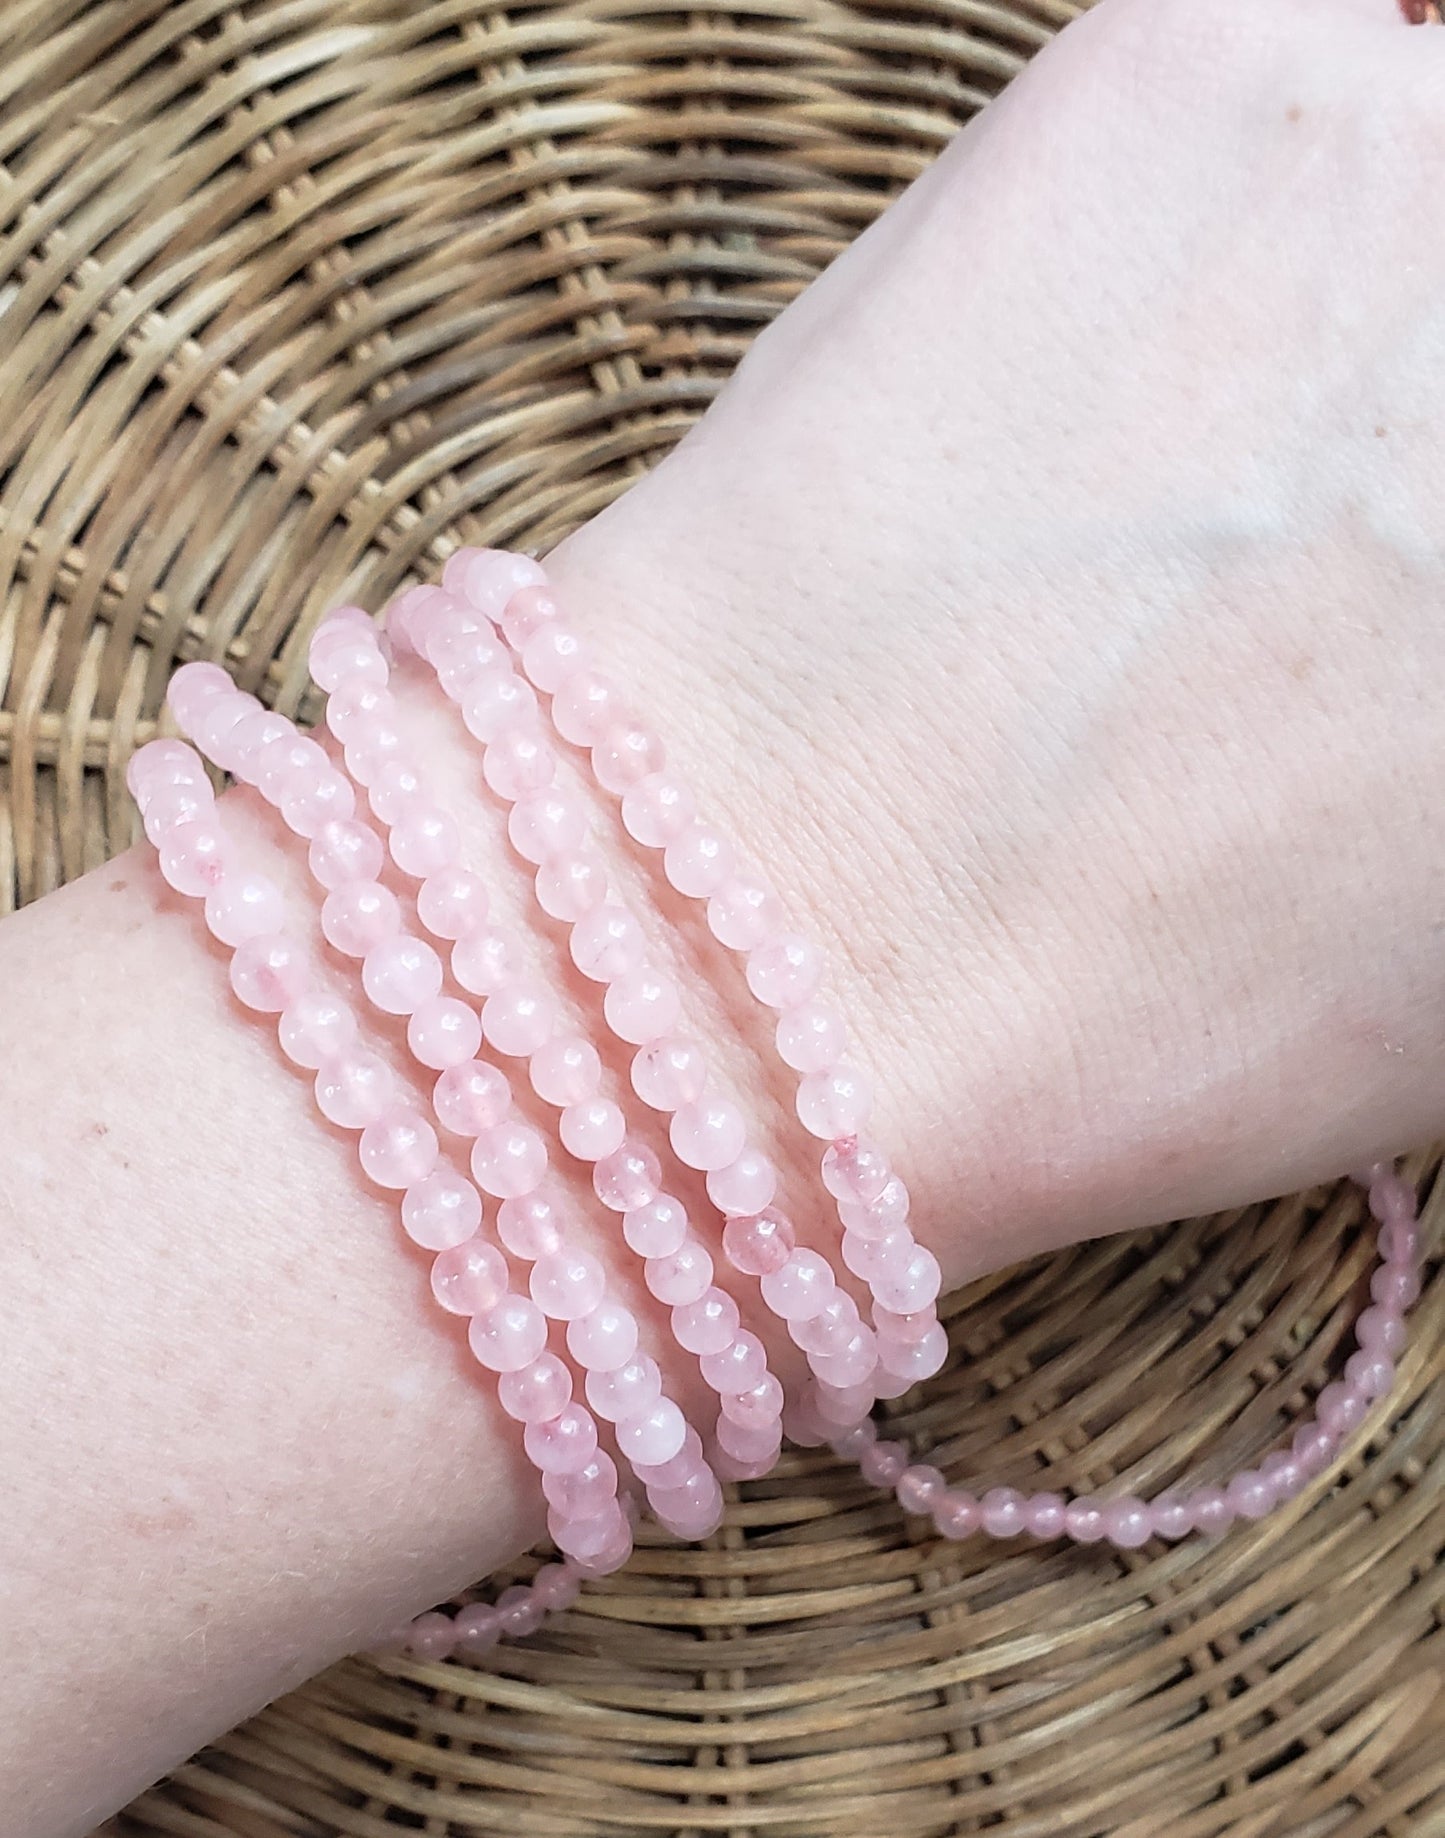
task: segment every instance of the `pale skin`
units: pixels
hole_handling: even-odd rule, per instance
[[[553,572],[612,665],[632,680],[704,803],[750,840],[796,914],[823,939],[880,1095],[877,1130],[911,1181],[917,1227],[953,1282],[1071,1240],[1291,1190],[1439,1135],[1445,1122],[1445,721],[1445,528],[1439,388],[1445,373],[1445,257],[1435,236],[1445,116],[1445,34],[1407,29],[1389,0],[1103,0],[768,333],[683,448],[553,557]],[[215,1731],[527,1546],[541,1515],[512,1432],[426,1295],[424,1267],[261,1028],[237,1016],[199,926],[138,851],[0,927],[0,1064],[25,1070],[0,1090],[0,1291],[7,1365],[0,1401],[0,1775],[13,1828],[38,1838],[81,1832]],[[477,863],[511,877],[457,731],[410,685],[407,716],[463,817]],[[804,1176],[768,1086],[751,1073],[763,1026],[724,982],[702,1022],[751,1105],[755,1129]],[[301,902],[310,896],[265,819],[231,798],[226,820]]]

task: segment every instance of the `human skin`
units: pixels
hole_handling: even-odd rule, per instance
[[[952,1282],[1079,1238],[1291,1190],[1439,1134],[1445,1115],[1445,814],[1434,792],[1444,765],[1440,381],[1445,375],[1445,259],[1433,235],[1445,116],[1445,35],[1407,30],[1389,0],[1107,0],[1059,41],[768,333],[683,447],[551,560],[576,617],[650,712],[705,805],[748,839],[803,925],[822,937],[879,1095],[877,1129],[914,1191],[916,1228]],[[518,1552],[538,1533],[541,1509],[509,1427],[431,1300],[388,1200],[361,1182],[350,1141],[320,1125],[266,1029],[237,1014],[199,925],[138,851],[0,926],[0,1065],[25,1068],[0,1091],[0,1292],[7,1366],[0,1397],[0,1770],[7,1816],[26,1838],[82,1833],[169,1763],[267,1699]],[[459,730],[408,682],[405,717],[465,825],[474,861],[515,883]],[[763,1024],[720,978],[701,1023],[799,1192],[801,1153],[755,1063]],[[306,910],[305,879],[254,805],[228,797],[226,824]],[[658,946],[695,962],[689,933],[663,928]]]

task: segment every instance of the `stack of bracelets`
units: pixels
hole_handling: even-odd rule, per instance
[[[230,986],[246,1009],[276,1017],[282,1053],[313,1078],[316,1107],[331,1124],[354,1133],[364,1175],[397,1195],[404,1234],[432,1257],[431,1285],[440,1308],[465,1319],[471,1354],[488,1371],[538,1473],[559,1560],[491,1604],[423,1615],[396,1637],[418,1658],[481,1654],[502,1635],[521,1636],[574,1599],[581,1579],[613,1572],[628,1559],[640,1503],[674,1536],[700,1540],[721,1524],[724,1482],[768,1474],[783,1440],[830,1448],[947,1538],[1025,1536],[1132,1547],[1257,1519],[1307,1486],[1392,1386],[1409,1308],[1421,1290],[1414,1191],[1384,1163],[1363,1172],[1381,1253],[1343,1378],[1327,1385],[1291,1442],[1221,1486],[1178,1487],[1152,1501],[992,1489],[977,1496],[878,1435],[871,1410],[939,1371],[948,1347],[937,1314],[940,1266],[910,1231],[908,1189],[867,1134],[869,1081],[848,1062],[844,1020],[818,993],[825,969],[816,944],[787,928],[779,896],[702,814],[662,749],[568,624],[534,560],[505,552],[461,549],[448,561],[441,584],[402,592],[379,626],[355,606],[330,613],[313,636],[309,661],[341,760],[205,662],[181,667],[168,690],[175,722],[214,767],[255,788],[306,846],[330,953],[360,966],[357,1002],[338,996],[291,931],[278,886],[235,861],[201,757],[181,740],[157,739],[134,755],[127,778],[168,885],[203,904],[206,928],[230,953]],[[847,1283],[818,1250],[798,1243],[772,1162],[749,1140],[743,1112],[680,1026],[680,988],[648,958],[647,934],[590,838],[589,800],[559,781],[559,743],[581,750],[633,842],[657,857],[669,888],[702,904],[711,936],[740,957],[751,994],[775,1014],[776,1051],[797,1076],[796,1116],[821,1149],[818,1174],[838,1217]],[[631,1093],[663,1118],[676,1161],[705,1178],[706,1218],[668,1189],[660,1159],[607,1089],[602,1055],[528,967],[524,941],[496,920],[485,881],[463,862],[459,829],[405,749],[389,680],[394,657],[422,659],[478,744],[482,780],[505,808],[508,838],[583,977],[600,986],[602,1025],[629,1052]],[[590,1170],[592,1189],[718,1404],[710,1427],[689,1423],[599,1259],[576,1241],[575,1206],[548,1172],[558,1147]],[[807,1390],[790,1401],[737,1298],[758,1299],[807,1361]],[[389,1063],[362,1042],[365,1009],[401,1020],[430,1105],[410,1100]],[[525,1112],[555,1111],[552,1139],[514,1103],[513,1072],[529,1086]],[[413,887],[404,906],[387,882]]]

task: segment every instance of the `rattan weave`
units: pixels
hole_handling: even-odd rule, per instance
[[[1075,9],[1065,0],[754,0],[746,6],[590,0],[509,8],[479,0],[5,0],[0,86],[0,907],[37,897],[132,839],[122,766],[153,725],[172,664],[208,654],[288,711],[299,704],[308,626],[341,597],[375,603],[463,536],[543,547],[605,503],[695,420],[748,341]],[[1295,1508],[1220,1541],[1136,1552],[940,1544],[828,1459],[795,1455],[738,1501],[706,1549],[650,1547],[549,1631],[478,1668],[351,1661],[269,1710],[148,1794],[106,1830],[155,1838],[393,1838],[398,1831],[526,1837],[903,1838],[985,1832],[1016,1838],[1364,1838],[1445,1832],[1445,1638],[1440,1634],[1445,1418],[1433,1375],[1445,1336],[1445,1283],[1429,1285],[1398,1394]],[[950,1303],[954,1359],[897,1413],[942,1466],[991,1480],[1158,1487],[1206,1444],[1235,1459],[1265,1446],[1339,1363],[1370,1252],[1350,1189],[1089,1247],[981,1284]]]

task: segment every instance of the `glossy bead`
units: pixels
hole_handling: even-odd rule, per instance
[[[1281,1503],[1297,1496],[1306,1486],[1309,1478],[1302,1464],[1292,1452],[1276,1449],[1267,1454],[1260,1464],[1260,1474],[1270,1485],[1277,1503]],[[1166,1536],[1160,1523],[1161,1503],[1157,1500],[1154,1505],[1156,1529]]]
[[[474,1059],[481,1045],[482,1033],[479,1019],[474,1007],[455,998],[438,995],[418,1006],[409,1018],[407,1034],[409,1048],[418,1061],[431,1070],[439,1071]]]
[[[766,882],[751,874],[734,874],[726,879],[707,903],[707,927],[719,943],[734,951],[752,951],[781,929],[783,921],[782,903]]]
[[[315,1083],[316,1102],[323,1116],[340,1127],[358,1131],[378,1121],[386,1114],[394,1101],[394,1081],[390,1069],[373,1052],[353,1047],[326,1063],[319,1069]]]
[[[770,1208],[752,1216],[734,1216],[727,1219],[722,1236],[723,1251],[731,1266],[743,1274],[762,1278],[781,1270],[795,1249],[796,1237],[793,1225],[782,1213]]]
[[[809,1250],[793,1250],[785,1264],[761,1277],[760,1286],[765,1302],[780,1318],[791,1321],[806,1319],[823,1308],[835,1289],[834,1277],[825,1260]]]
[[[671,1322],[674,1339],[682,1349],[695,1355],[718,1353],[730,1344],[740,1325],[740,1312],[733,1298],[713,1284],[696,1302],[676,1306],[672,1309]]]
[[[631,1082],[638,1097],[651,1108],[665,1112],[674,1112],[701,1097],[706,1085],[707,1067],[702,1049],[693,1041],[679,1037],[670,1037],[641,1048],[632,1061]]]
[[[721,1098],[705,1096],[684,1105],[673,1113],[669,1128],[669,1138],[673,1151],[686,1166],[699,1171],[710,1171],[724,1167],[736,1160],[745,1145],[746,1131],[742,1115],[735,1105]]]
[[[771,1205],[777,1190],[777,1172],[771,1161],[755,1148],[745,1146],[736,1159],[720,1168],[709,1171],[706,1177],[707,1192],[712,1203],[725,1215],[756,1215]]]
[[[475,873],[455,864],[430,873],[416,892],[416,905],[418,917],[425,928],[435,936],[452,941],[482,928],[488,915],[489,899],[485,885]]]
[[[895,1486],[895,1492],[903,1511],[916,1515],[929,1515],[946,1489],[946,1479],[937,1468],[926,1464],[915,1464],[905,1469]]]
[[[1368,1204],[1373,1217],[1382,1224],[1389,1222],[1409,1223],[1415,1218],[1417,1207],[1416,1195],[1413,1187],[1390,1168],[1378,1173],[1369,1183]]]
[[[543,1475],[542,1488],[549,1505],[571,1517],[580,1518],[605,1513],[616,1501],[618,1482],[616,1466],[608,1454],[600,1448],[580,1470],[565,1476]]]
[[[1024,1522],[1023,1529],[1029,1535],[1041,1541],[1052,1541],[1063,1537],[1067,1531],[1066,1502],[1061,1494],[1050,1492],[1042,1492],[1025,1496],[1023,1515]]]
[[[859,1459],[859,1468],[863,1477],[870,1485],[891,1490],[896,1486],[908,1465],[907,1452],[903,1444],[892,1440],[875,1442],[865,1449]]]
[[[352,735],[374,724],[393,725],[397,711],[395,699],[388,689],[373,682],[352,680],[343,684],[328,697],[325,708],[325,724],[333,736],[344,744]]]
[[[571,1607],[579,1595],[579,1578],[561,1564],[552,1563],[541,1566],[533,1579],[532,1588],[534,1598],[548,1612],[555,1613]]]
[[[402,737],[395,727],[384,721],[360,722],[345,743],[343,750],[346,769],[353,779],[364,787],[369,787],[385,768],[399,758],[403,750]]]
[[[633,721],[622,721],[609,727],[592,747],[590,756],[594,775],[603,787],[617,794],[623,794],[628,787],[661,770],[664,764],[664,751],[657,736]]]
[[[941,1536],[952,1541],[960,1541],[977,1532],[981,1526],[982,1515],[980,1503],[974,1495],[963,1489],[949,1488],[934,1505],[932,1515],[935,1527]]]
[[[495,1604],[495,1609],[501,1634],[512,1639],[524,1638],[537,1630],[546,1616],[542,1604],[534,1599],[531,1591],[526,1585],[513,1585],[502,1591]]]
[[[732,1421],[742,1426],[755,1427],[771,1424],[781,1419],[786,1400],[781,1384],[775,1374],[765,1370],[753,1384],[721,1393],[722,1412]]]
[[[278,1036],[283,1051],[294,1064],[312,1070],[341,1053],[356,1040],[358,1029],[354,1012],[345,1002],[323,990],[309,989],[299,994],[282,1012],[278,1026]]]
[[[802,935],[785,933],[769,938],[748,953],[745,969],[746,979],[755,997],[766,1006],[785,1011],[793,1010],[812,996],[822,974],[822,956],[816,945]]]
[[[503,726],[486,750],[483,761],[483,775],[488,785],[500,798],[509,803],[551,784],[555,771],[555,755],[540,720],[534,715],[520,715]]]
[[[1021,1492],[1012,1488],[1000,1487],[985,1491],[980,1500],[982,1530],[996,1538],[1014,1538],[1026,1530],[1025,1501]]]
[[[541,1044],[530,1057],[528,1072],[534,1091],[545,1102],[558,1107],[580,1104],[597,1094],[601,1080],[601,1060],[594,1046],[584,1036],[558,1034]]]
[[[1316,1414],[1321,1427],[1337,1440],[1343,1440],[1357,1429],[1368,1414],[1369,1402],[1363,1393],[1347,1383],[1336,1381],[1323,1388],[1316,1402]]]
[[[208,798],[211,789],[203,764],[194,749],[181,740],[168,737],[150,741],[135,752],[126,766],[125,783],[142,814],[148,814],[156,798],[170,789],[190,788]],[[215,666],[202,666],[215,671],[223,681],[216,693],[228,693],[231,681]]]
[[[189,897],[202,897],[220,883],[224,873],[227,853],[223,834],[213,817],[205,816],[177,823],[162,839],[158,849],[158,864],[163,878],[176,892]]]
[[[497,1211],[497,1232],[505,1249],[528,1262],[561,1252],[565,1247],[563,1216],[545,1190],[534,1190],[526,1194],[504,1200]]]
[[[1104,1507],[1106,1538],[1118,1548],[1132,1549],[1141,1547],[1152,1534],[1153,1529],[1151,1509],[1137,1496],[1126,1495],[1109,1500]]]
[[[1214,1487],[1202,1487],[1195,1492],[1190,1503],[1195,1529],[1209,1536],[1217,1536],[1229,1529],[1237,1515],[1224,1490]]]
[[[872,1288],[877,1301],[886,1308],[899,1313],[910,1313],[923,1309],[936,1301],[941,1289],[941,1273],[936,1257],[925,1247],[915,1245],[906,1260],[878,1279]]]
[[[232,958],[228,974],[232,990],[244,1006],[261,1013],[280,1013],[308,987],[309,973],[299,947],[286,935],[278,933],[245,941],[237,948]]]
[[[367,953],[384,940],[399,933],[401,924],[400,908],[394,895],[377,881],[343,883],[328,894],[321,911],[321,927],[327,941],[343,955],[364,959]]]
[[[1267,1478],[1256,1470],[1244,1470],[1229,1481],[1225,1494],[1228,1505],[1237,1516],[1252,1520],[1263,1518],[1277,1503],[1273,1487]]]
[[[906,1188],[892,1173],[887,1156],[873,1144],[855,1139],[831,1142],[821,1158],[820,1171],[824,1185],[837,1200],[845,1224],[852,1223],[854,1212],[862,1212],[895,1225],[901,1225],[907,1217],[908,1199]]]
[[[664,848],[684,831],[693,819],[695,806],[688,788],[663,772],[647,774],[626,788],[621,801],[621,816],[624,826],[636,841],[648,848]]]
[[[403,1198],[401,1212],[403,1227],[410,1239],[423,1248],[437,1252],[464,1244],[476,1234],[482,1222],[482,1203],[476,1187],[451,1168],[439,1167],[408,1188]]]
[[[630,1462],[657,1465],[667,1461],[682,1448],[688,1427],[680,1409],[672,1400],[662,1397],[644,1413],[620,1420],[615,1427],[617,1445]]]
[[[375,881],[383,866],[384,852],[381,841],[374,829],[351,818],[335,818],[322,825],[312,838],[308,851],[308,865],[313,876],[325,889],[332,890],[350,883]]]
[[[1296,1431],[1292,1439],[1291,1452],[1299,1462],[1305,1473],[1312,1476],[1322,1472],[1331,1465],[1337,1457],[1339,1446],[1335,1437],[1317,1422],[1306,1422]]]
[[[500,1634],[500,1623],[495,1608],[486,1604],[469,1604],[458,1611],[453,1620],[456,1651],[469,1658],[480,1658],[495,1646]]]
[[[538,584],[521,588],[512,594],[503,606],[497,623],[508,644],[515,649],[520,649],[541,628],[560,619],[560,611],[554,597],[545,585]]]
[[[478,996],[488,997],[523,975],[524,966],[512,939],[505,933],[483,927],[465,933],[456,940],[451,955],[452,974],[461,987]]]
[[[1356,1323],[1356,1338],[1360,1348],[1396,1359],[1403,1352],[1407,1339],[1404,1321],[1398,1313],[1375,1303],[1363,1310]]]
[[[157,786],[143,807],[144,827],[148,839],[156,847],[177,823],[208,818],[213,810],[215,800],[209,784],[167,783]]]
[[[1107,1524],[1104,1504],[1092,1496],[1083,1495],[1069,1502],[1065,1510],[1065,1526],[1068,1537],[1083,1545],[1097,1543],[1107,1535]]]
[[[460,852],[461,842],[459,827],[449,813],[435,805],[425,804],[411,812],[392,828],[388,841],[391,858],[401,872],[412,879],[423,880],[454,865]]]
[[[523,589],[546,586],[546,576],[541,566],[530,557],[499,549],[463,547],[454,552],[445,565],[442,578],[445,589],[495,623],[499,623],[509,600]]]
[[[410,1657],[424,1663],[440,1663],[449,1657],[456,1646],[452,1619],[439,1611],[428,1611],[415,1619],[410,1625],[406,1642],[406,1651]]]
[[[586,815],[576,798],[552,784],[543,789],[523,795],[512,807],[507,820],[508,836],[517,853],[530,863],[537,864],[573,854],[581,848],[587,833]]]
[[[682,1444],[675,1454],[657,1463],[635,1458],[632,1464],[637,1477],[651,1493],[660,1489],[672,1489],[683,1485],[692,1477],[705,1473],[708,1466],[700,1435],[694,1427],[688,1426],[685,1431]]]
[[[656,1155],[644,1144],[628,1136],[619,1148],[596,1161],[593,1172],[593,1190],[600,1202],[611,1211],[627,1213],[646,1206],[658,1197],[661,1179],[661,1167]]]
[[[444,1247],[432,1262],[431,1285],[436,1300],[446,1311],[463,1316],[488,1315],[509,1294],[505,1262],[495,1247],[475,1236],[454,1246]]]
[[[925,1332],[914,1340],[904,1343],[879,1340],[878,1350],[880,1365],[890,1375],[904,1381],[907,1386],[923,1382],[941,1370],[948,1356],[948,1341],[946,1331],[935,1318]]]
[[[775,1458],[781,1446],[782,1432],[780,1420],[775,1416],[764,1422],[749,1424],[740,1423],[726,1414],[720,1414],[715,1427],[717,1444],[729,1454],[743,1461],[767,1460]]]
[[[566,739],[577,745],[590,747],[598,742],[615,723],[618,701],[615,686],[601,674],[584,666],[568,674],[553,696],[551,711],[555,726]]]
[[[1372,1273],[1370,1289],[1373,1300],[1391,1312],[1401,1315],[1417,1301],[1421,1292],[1421,1280],[1417,1269],[1385,1263]]]
[[[720,1528],[725,1515],[723,1496],[714,1475],[698,1473],[680,1488],[653,1490],[648,1498],[659,1523],[676,1537],[695,1543],[708,1538]]]
[[[679,1250],[688,1237],[689,1225],[687,1212],[679,1201],[667,1194],[659,1194],[649,1201],[624,1213],[623,1232],[628,1246],[635,1254],[644,1258],[667,1257]]]
[[[551,695],[573,674],[584,667],[588,657],[586,644],[571,630],[557,621],[548,621],[537,626],[521,647],[519,655],[523,671],[536,688]]]
[[[556,1024],[556,1005],[543,985],[524,979],[518,979],[507,983],[489,995],[483,1003],[480,1016],[482,1031],[487,1042],[496,1052],[509,1056],[528,1056],[540,1048],[551,1036]]]
[[[1396,1372],[1394,1362],[1390,1358],[1359,1349],[1350,1356],[1345,1367],[1345,1377],[1348,1383],[1366,1399],[1373,1400],[1386,1396],[1394,1387]]]
[[[268,801],[277,806],[301,792],[307,784],[333,771],[325,752],[316,741],[293,730],[290,737],[267,747],[259,762],[255,777],[257,787]],[[232,762],[220,761],[228,767]],[[345,814],[338,809],[337,816]]]
[[[547,1144],[536,1130],[518,1121],[505,1121],[481,1133],[473,1145],[470,1161],[473,1177],[484,1192],[502,1199],[521,1196],[538,1186],[545,1175],[548,1163]]]
[[[388,674],[387,666],[372,636],[368,634],[351,637],[341,632],[318,634],[311,647],[309,660],[312,677],[319,687],[329,692],[349,681],[362,681],[385,687]]]
[[[620,1108],[609,1099],[595,1096],[564,1108],[558,1120],[559,1139],[567,1152],[581,1160],[596,1162],[614,1153],[622,1144],[626,1134],[626,1120]]]
[[[1381,1226],[1378,1238],[1380,1255],[1391,1265],[1412,1266],[1418,1261],[1420,1249],[1419,1227],[1413,1222],[1391,1221]]]
[[[645,957],[645,940],[636,919],[625,908],[609,902],[592,909],[582,916],[573,927],[569,943],[570,954],[578,969],[591,980],[608,982],[639,968]]]
[[[602,1297],[591,1310],[569,1321],[566,1336],[569,1353],[578,1364],[588,1371],[609,1371],[628,1364],[635,1356],[638,1344],[638,1324],[631,1310],[611,1298]]]
[[[728,882],[733,870],[734,854],[730,843],[718,832],[702,822],[692,822],[667,844],[663,862],[665,878],[676,891],[690,897],[703,898],[712,896]]]
[[[221,666],[209,661],[195,661],[181,666],[171,677],[167,686],[166,697],[169,706],[183,732],[194,734],[202,716],[217,700],[232,695],[235,686],[229,675]]]
[[[372,946],[362,960],[362,980],[367,996],[378,1009],[393,1015],[410,1015],[436,997],[440,991],[443,975],[441,962],[430,945],[422,940],[404,933],[399,933]]]
[[[567,924],[574,923],[607,900],[609,886],[605,865],[594,849],[584,848],[548,858],[538,866],[534,884],[538,902],[548,915]]]
[[[697,1238],[689,1237],[677,1251],[667,1256],[646,1259],[644,1271],[648,1291],[660,1302],[672,1306],[698,1301],[707,1290],[713,1280],[713,1260]]]
[[[415,1111],[402,1106],[364,1128],[359,1145],[360,1160],[367,1176],[379,1186],[392,1189],[405,1189],[422,1180],[436,1168],[439,1151],[437,1136],[430,1124]]]
[[[515,1371],[535,1360],[545,1348],[547,1333],[546,1318],[529,1299],[508,1293],[485,1312],[474,1314],[469,1332],[469,1346],[480,1364],[496,1372]]]
[[[871,1086],[866,1076],[855,1068],[840,1064],[825,1072],[807,1075],[800,1081],[795,1101],[798,1117],[809,1133],[830,1142],[856,1135],[867,1120],[872,1100]]]
[[[294,786],[284,792],[278,805],[284,822],[293,833],[305,839],[313,838],[328,822],[352,817],[356,807],[354,788],[348,779],[334,770],[329,770],[308,781]]]
[[[540,1422],[528,1423],[524,1431],[524,1447],[529,1458],[541,1472],[570,1473],[583,1467],[597,1448],[598,1441],[595,1421],[584,1407],[571,1402],[554,1417]]]
[[[433,1106],[438,1120],[444,1128],[458,1135],[475,1137],[501,1123],[511,1108],[511,1090],[505,1075],[485,1062],[470,1060],[448,1068],[440,1075],[433,1089]]]
[[[489,748],[507,732],[529,722],[527,733],[539,738],[541,730],[536,725],[537,709],[536,694],[532,687],[508,666],[482,672],[468,680],[461,694],[460,706],[464,723],[475,738]],[[550,780],[549,772],[532,786],[518,785],[517,790],[538,788]]]
[[[267,879],[259,875],[240,873],[227,875],[206,894],[204,906],[206,927],[220,942],[235,947],[246,940],[279,931],[285,921],[285,906],[278,889]]]
[[[668,1035],[677,1023],[681,1010],[681,1000],[676,984],[672,979],[646,965],[611,980],[604,994],[604,1015],[613,1034],[621,1040],[636,1045],[654,1042]]]
[[[725,1346],[700,1358],[700,1369],[705,1380],[714,1390],[722,1394],[746,1392],[761,1381],[767,1372],[766,1351],[756,1335],[745,1329],[739,1329]]]
[[[289,742],[298,732],[288,719],[266,708],[260,708],[237,722],[230,735],[230,750],[237,774],[245,781],[254,783],[259,773],[265,754],[272,746]]]
[[[206,709],[196,724],[194,735],[198,749],[215,765],[226,771],[235,771],[240,763],[236,743],[236,731],[250,715],[261,712],[261,705],[255,696],[234,691],[227,697],[218,699]]]
[[[836,1362],[820,1360],[814,1363],[815,1383],[813,1389],[813,1401],[819,1417],[829,1425],[846,1429],[865,1419],[875,1400],[874,1390],[868,1383],[834,1382],[818,1372],[819,1365],[833,1366]]]
[[[550,1318],[569,1322],[591,1313],[602,1300],[606,1285],[605,1275],[599,1261],[588,1253],[572,1250],[562,1250],[538,1259],[530,1271],[529,1286],[532,1299]]]
[[[1152,1504],[1153,1529],[1158,1536],[1170,1542],[1178,1541],[1189,1534],[1194,1528],[1192,1507],[1188,1498],[1177,1494],[1167,1494],[1158,1497]]]
[[[589,1404],[598,1416],[609,1422],[616,1422],[621,1418],[645,1415],[661,1397],[661,1374],[655,1361],[645,1355],[633,1357],[616,1368],[588,1369],[585,1381],[586,1394]]]
[[[425,786],[415,766],[403,759],[392,761],[382,768],[368,791],[368,801],[375,816],[386,825],[396,825],[425,802]]]

